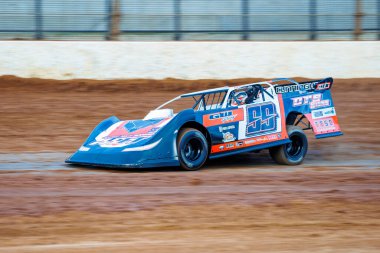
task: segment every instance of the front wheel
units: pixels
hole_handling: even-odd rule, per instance
[[[180,131],[177,141],[177,149],[180,165],[183,169],[188,170],[197,170],[201,168],[206,161],[208,157],[208,144],[206,139],[202,132],[196,129],[192,128],[185,128]]]
[[[308,147],[308,143],[307,138],[305,134],[301,128],[293,125],[288,125],[287,128],[288,135],[291,142],[290,143],[275,147],[269,149],[270,154],[274,161],[279,164],[286,165],[296,165],[301,164],[304,159],[307,152]]]

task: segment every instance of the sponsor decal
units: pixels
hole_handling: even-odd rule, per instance
[[[225,112],[220,112],[215,114],[211,114],[209,117],[210,121],[211,120],[221,119],[222,123],[228,122],[230,121],[234,121],[235,117],[236,119],[237,114],[234,114],[233,111],[227,111]]]
[[[256,137],[255,137],[241,141],[236,141],[232,143],[228,143],[224,145],[220,146],[221,145],[216,145],[212,146],[211,153],[216,153],[221,152],[226,150],[223,149],[238,149],[267,143],[280,140],[282,139],[282,135],[279,133],[276,133],[272,134],[262,136]]]
[[[203,123],[206,127],[210,126],[214,126],[233,122],[242,121],[244,118],[244,112],[242,108],[238,108],[240,109],[236,109],[227,111],[223,111],[216,113],[209,114],[203,115]]]
[[[231,125],[229,126],[219,126],[219,132],[227,131],[230,130],[235,129],[235,125]]]
[[[105,137],[96,141],[95,141],[88,145],[92,146],[96,144],[100,145],[102,147],[122,147],[139,142],[148,138],[152,136],[150,135],[148,136],[139,136],[113,137]]]
[[[227,149],[235,147],[234,146],[234,144],[232,143],[228,143],[230,144],[226,144],[226,147]]]
[[[88,145],[92,146],[98,144],[99,146],[107,148],[122,147],[137,143],[152,137],[155,133],[170,121],[170,119],[165,119],[163,120],[147,120],[125,121],[117,122],[109,128],[98,135],[95,139],[96,140]]]
[[[303,83],[298,85],[296,84],[284,85],[276,86],[275,89],[276,93],[279,94],[291,92],[299,91],[301,87],[302,90],[310,90],[314,89],[315,85],[319,82],[311,82],[309,83]]]
[[[246,143],[244,144],[249,145],[257,142],[256,141],[255,139],[251,139],[244,142]]]
[[[306,105],[310,105],[308,106],[312,109],[322,107],[330,106],[330,100],[328,99],[323,100],[322,94],[311,94],[313,95],[308,95],[299,97],[291,98],[293,103],[292,106],[295,107]]]
[[[312,119],[317,119],[326,117],[330,116],[334,116],[336,115],[335,108],[333,107],[328,107],[330,108],[325,108],[311,111]]]
[[[268,142],[273,141],[280,139],[281,135],[282,134],[273,134],[269,135],[258,137],[251,139],[245,141],[245,144],[248,145],[254,144],[256,145]]]
[[[312,117],[313,119],[318,118],[324,117],[323,114],[323,112],[321,111],[313,111],[312,113]]]
[[[230,132],[225,132],[227,133],[223,133],[223,142],[230,142],[235,140],[237,138]]]
[[[276,129],[276,119],[277,115],[274,103],[261,104],[263,105],[247,107],[247,120],[246,135],[254,135],[272,131]]]
[[[330,106],[330,100],[323,100],[321,101],[317,101],[310,103],[310,108],[312,109],[319,108],[323,107]]]
[[[326,90],[330,88],[331,84],[330,82],[326,82],[322,83],[318,83],[315,88],[315,90]]]
[[[317,130],[317,132],[325,132],[332,131],[336,130],[336,127],[334,121],[331,117],[330,117],[322,119],[314,120],[314,124]]]
[[[275,92],[278,94],[286,93],[291,92],[300,91],[300,87],[301,89],[302,90],[310,91],[313,90],[325,90],[330,88],[331,84],[331,82],[327,82],[319,83],[319,81],[314,81],[316,82],[300,83],[299,85],[295,84],[283,85],[275,86]]]

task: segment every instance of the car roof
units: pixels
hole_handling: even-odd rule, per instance
[[[268,84],[269,81],[263,81],[261,82],[251,83],[235,86],[225,86],[223,87],[210,89],[199,91],[183,94],[179,97],[185,98],[183,97],[189,97],[194,96],[207,94],[219,92],[228,92],[226,91],[242,88],[248,86],[255,85]]]
[[[217,88],[204,90],[195,92],[193,92],[181,95],[181,97],[188,97],[200,95],[213,93],[220,92],[226,92],[230,89],[232,88],[228,86],[224,86],[224,87]]]

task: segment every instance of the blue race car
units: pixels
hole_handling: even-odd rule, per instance
[[[295,165],[302,163],[307,152],[308,142],[303,130],[312,130],[317,138],[322,138],[342,135],[338,122],[330,90],[333,83],[333,78],[299,83],[291,79],[282,78],[232,87],[225,87],[184,94],[171,100],[148,113],[144,119],[123,121],[114,116],[105,120],[98,125],[79,149],[65,161],[68,163],[94,166],[135,168],[179,166],[187,170],[196,170],[202,167],[207,160],[245,152],[256,151],[269,148],[270,154],[278,164]],[[175,113],[170,107],[173,103],[192,98],[193,103],[188,108]]]

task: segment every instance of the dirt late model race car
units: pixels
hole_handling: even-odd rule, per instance
[[[269,81],[254,83],[233,87],[225,87],[184,94],[177,97],[165,103],[147,114],[145,118],[140,120],[128,120],[122,121],[113,116],[100,123],[93,131],[81,147],[70,157],[65,161],[68,163],[94,166],[135,168],[152,167],[179,166],[187,170],[195,170],[201,168],[207,160],[240,153],[268,149],[272,158],[279,164],[290,165],[296,165],[302,162],[307,152],[308,142],[304,130],[313,130],[316,138],[322,138],[342,135],[338,122],[330,90],[333,83],[333,78],[299,83],[291,79],[282,78]],[[173,104],[188,98],[192,102],[187,108],[176,113],[169,107]]]

